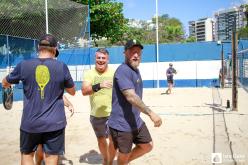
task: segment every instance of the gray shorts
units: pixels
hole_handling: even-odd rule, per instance
[[[109,133],[107,123],[109,117],[98,117],[90,116],[90,121],[93,129],[95,133],[96,137],[108,137]]]
[[[145,123],[138,129],[138,130],[130,132],[125,132],[119,131],[110,127],[109,126],[110,134],[111,135],[114,145],[115,149],[117,149],[122,153],[129,153],[131,152],[133,143],[136,144],[143,144],[150,143],[152,140],[151,136],[147,127]]]

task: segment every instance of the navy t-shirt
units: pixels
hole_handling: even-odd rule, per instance
[[[171,67],[169,67],[166,72],[167,76],[167,80],[173,80],[174,73],[177,71],[173,68]]]
[[[142,99],[143,85],[141,77],[139,70],[135,70],[126,64],[121,64],[117,69],[115,73],[113,83],[112,104],[112,109],[111,114],[108,121],[108,126],[112,128],[116,129],[120,131],[129,132],[136,130],[142,126],[143,122],[140,116],[140,111],[127,101],[125,97],[122,93],[121,91],[125,90],[126,89],[134,89],[137,95]]]
[[[54,131],[65,128],[66,124],[66,120],[65,115],[63,97],[64,89],[73,87],[74,83],[71,76],[68,68],[65,64],[54,59],[49,58],[43,59],[37,58],[20,62],[10,74],[6,78],[8,82],[16,84],[22,81],[23,85],[24,98],[23,107],[23,111],[21,123],[21,130],[31,133],[35,133],[48,132]]]

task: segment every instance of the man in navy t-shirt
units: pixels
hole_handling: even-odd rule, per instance
[[[121,64],[117,69],[115,73],[113,82],[112,105],[112,111],[108,123],[111,135],[109,153],[110,151],[110,158],[109,163],[112,164],[117,150],[118,149],[119,153],[117,158],[118,164],[126,164],[152,150],[152,139],[148,130],[144,122],[140,116],[140,112],[148,115],[153,122],[155,127],[159,127],[162,123],[161,118],[147,107],[142,100],[143,85],[140,73],[138,67],[140,63],[141,59],[141,55],[143,47],[138,41],[134,40],[130,40],[126,43],[124,52],[125,56],[125,63]],[[132,150],[133,143],[136,145]]]
[[[24,98],[22,120],[21,118],[20,135],[21,164],[33,164],[33,156],[38,144],[42,144],[43,149],[45,153],[45,164],[58,164],[58,155],[64,154],[64,137],[65,133],[64,130],[66,126],[66,120],[64,108],[63,95],[65,89],[70,95],[75,95],[75,89],[73,81],[68,68],[64,63],[58,61],[53,57],[57,57],[59,53],[57,49],[57,41],[55,37],[49,34],[46,34],[40,38],[39,44],[38,46],[39,58],[32,59],[20,62],[15,68],[7,77],[3,79],[2,84],[4,88],[8,88],[12,84],[16,84],[22,81],[23,85]]]
[[[174,78],[173,80],[174,74],[176,74],[177,73],[175,69],[173,68],[173,64],[171,63],[169,63],[169,67],[166,71],[167,80],[168,88],[166,91],[166,94],[171,94],[172,89],[174,84]]]

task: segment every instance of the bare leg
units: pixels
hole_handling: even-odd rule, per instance
[[[173,85],[172,83],[168,83],[168,88],[166,92],[167,94],[171,94],[171,92]]]
[[[58,162],[59,158],[58,160],[59,156],[57,155],[53,155],[45,154],[45,164],[48,165],[58,165]]]
[[[97,138],[98,142],[98,146],[101,154],[103,158],[103,163],[102,161],[103,165],[107,165],[108,159],[108,145],[107,141],[105,137],[99,137]]]
[[[111,165],[113,164],[113,161],[115,157],[116,153],[117,150],[115,148],[113,143],[112,138],[113,137],[109,136],[109,147],[108,152],[109,150],[109,155],[108,164]]]
[[[33,156],[34,158],[34,152],[33,152],[29,154],[26,154],[22,153],[21,156],[21,165],[34,165]]]
[[[36,165],[41,165],[43,158],[43,153],[42,146],[43,145],[39,144],[35,153],[35,161]]]
[[[151,141],[150,143],[142,144],[137,144],[132,150],[130,156],[128,160],[128,162],[132,162],[131,161],[138,158],[147,153],[151,151],[153,147],[153,143]]]
[[[171,94],[172,86],[172,84],[170,82],[169,89],[169,94]]]
[[[118,156],[117,162],[118,160],[118,165],[126,165],[133,160],[138,158],[151,151],[153,146],[151,141],[151,143],[142,144],[138,144],[133,148],[131,152],[126,154],[124,153],[120,153],[119,151]]]
[[[168,94],[169,94],[170,90],[170,83],[168,81],[167,84],[168,87],[165,93]]]
[[[119,151],[118,155],[117,162],[118,165],[127,165],[129,162],[130,153],[124,154],[126,153],[120,153]]]

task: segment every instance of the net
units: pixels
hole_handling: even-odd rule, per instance
[[[62,47],[86,47],[88,43],[89,39],[88,24],[88,6],[73,2],[69,0],[47,0],[48,32],[51,34],[55,35],[58,39]],[[1,0],[0,7],[0,34],[26,38],[37,39],[46,33],[46,13],[45,0]]]
[[[53,34],[59,40],[59,49],[60,53],[58,60],[62,61],[68,65],[73,77],[74,81],[81,81],[81,76],[84,69],[89,63],[89,29],[88,6],[68,0],[47,0],[47,11],[46,8],[46,0],[1,0],[0,5],[0,81],[14,68],[14,66],[23,60],[37,57],[37,40],[46,33],[46,27],[48,27],[48,33]],[[22,85],[16,85],[15,88],[22,88]],[[16,89],[14,93],[19,93]]]

